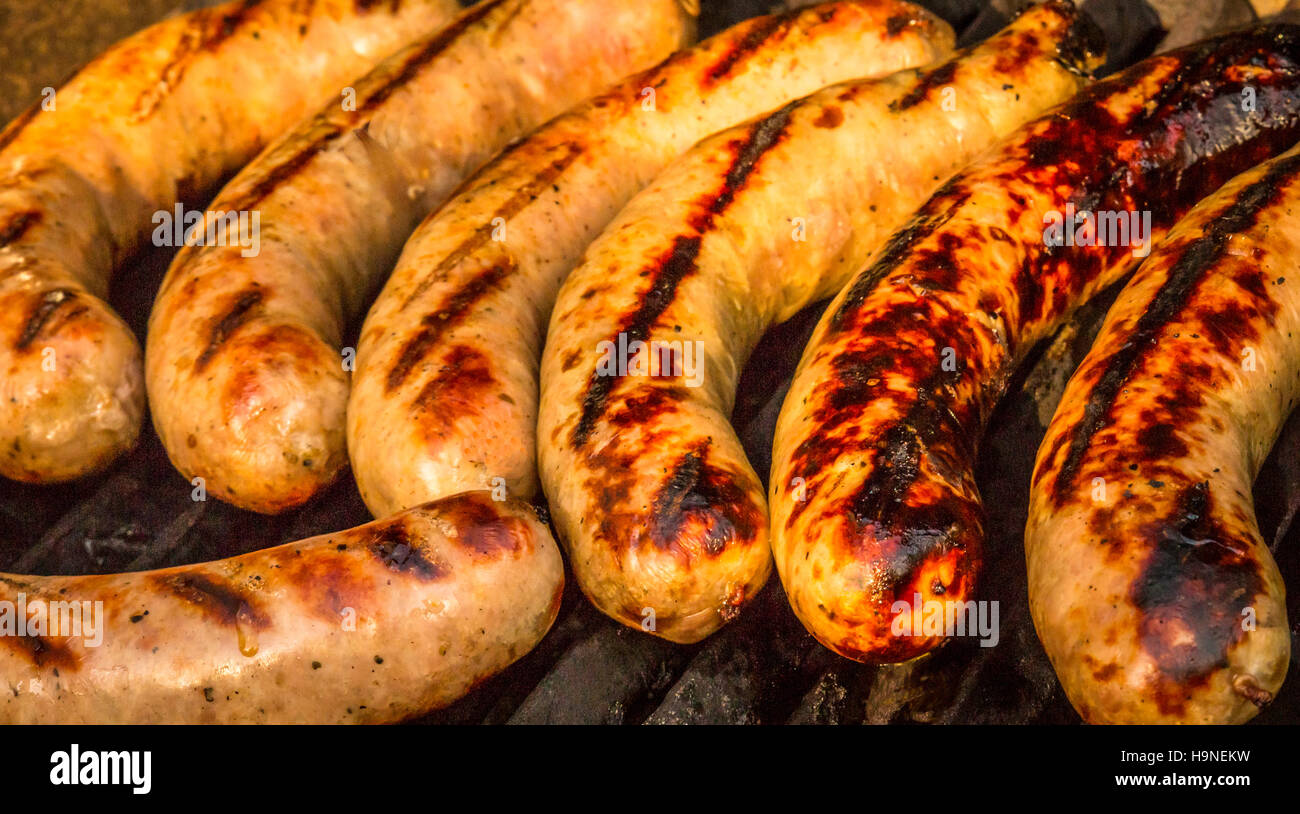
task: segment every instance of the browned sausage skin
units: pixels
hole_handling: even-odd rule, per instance
[[[268,149],[235,178],[209,207],[212,212],[257,213],[260,236],[255,251],[231,242],[188,249],[177,256],[163,283],[150,318],[146,371],[153,421],[174,465],[189,478],[202,477],[212,495],[243,508],[271,514],[302,504],[331,483],[346,465],[345,416],[352,357],[341,348],[344,329],[358,319],[415,225],[468,175],[497,151],[572,104],[606,87],[612,80],[656,62],[693,38],[694,23],[676,0],[482,0],[441,31],[396,53],[356,83],[352,105],[333,102]]]
[[[99,56],[0,132],[0,422],[0,475],[30,482],[62,482],[101,469],[134,444],[145,409],[140,352],[133,334],[104,301],[113,271],[150,240],[156,211],[172,211],[175,203],[196,204],[280,132],[395,49],[448,20],[458,8],[454,0],[415,0],[378,4],[338,0],[305,4],[292,0],[242,0],[169,19],[129,37]]]
[[[505,487],[511,494],[532,495],[537,489],[535,446],[538,399],[538,364],[548,316],[558,288],[590,242],[629,199],[675,157],[705,136],[836,81],[924,64],[951,51],[952,30],[935,16],[899,0],[865,0],[825,4],[743,22],[558,117],[487,166],[416,230],[363,326],[348,414],[349,453],[363,498],[376,517],[463,489]]]
[[[1018,360],[1078,305],[1139,262],[1132,245],[1048,245],[1048,217],[1074,210],[1150,214],[1149,242],[1158,240],[1182,213],[1234,174],[1286,148],[1300,135],[1300,28],[1278,24],[1234,33],[1148,60],[1082,93],[1077,99],[1024,129],[951,180],[896,233],[829,307],[806,350],[777,424],[772,475],[772,527],[774,554],[793,608],[818,639],[847,657],[868,661],[901,661],[929,651],[946,637],[909,629],[914,600],[942,603],[969,602],[980,563],[984,515],[971,470],[979,437]],[[1258,105],[1243,105],[1245,87],[1255,89]]]
[[[1229,723],[1247,721],[1276,694],[1287,671],[1290,649],[1284,585],[1256,523],[1250,485],[1300,394],[1300,303],[1293,260],[1300,249],[1300,149],[1293,150],[1230,181],[1177,224],[1156,252],[1143,263],[1112,307],[1092,349],[1072,378],[1038,453],[1025,541],[1034,624],[1069,697],[1085,720],[1098,723]]]
[[[1072,96],[1087,82],[1082,74],[1100,64],[1100,48],[1081,45],[1098,32],[1067,3],[1032,7],[996,37],[935,67],[835,85],[702,142],[673,164],[625,208],[590,247],[559,293],[543,358],[539,430],[542,479],[559,532],[584,593],[612,618],[674,641],[695,642],[734,618],[763,585],[771,569],[764,490],[729,422],[739,371],[767,327],[838,291],[883,239],[949,175],[1026,121]],[[634,369],[635,342],[643,344],[644,370]]]
[[[546,633],[558,613],[564,578],[561,556],[547,526],[521,501],[496,502],[485,491],[443,499],[370,524],[220,561],[145,572],[71,577],[0,576],[0,720],[11,723],[373,723],[394,721],[446,705],[529,651]]]

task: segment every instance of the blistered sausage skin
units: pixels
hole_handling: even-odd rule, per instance
[[[561,554],[548,528],[525,502],[495,501],[484,491],[446,498],[357,528],[307,539],[221,561],[136,573],[49,577],[0,574],[0,610],[15,627],[0,638],[0,721],[15,723],[372,723],[395,721],[449,704],[529,651],[544,636],[558,614],[564,579]],[[78,603],[76,612],[55,602]]]
[[[588,250],[559,293],[543,358],[539,440],[542,481],[560,534],[584,593],[612,618],[674,641],[696,642],[736,616],[763,584],[771,571],[765,494],[729,421],[741,368],[764,331],[813,302],[834,294],[886,236],[946,178],[999,138],[1083,88],[1084,73],[1100,64],[1100,33],[1065,2],[1034,6],[996,37],[936,67],[836,85],[706,140],[673,164],[623,210]],[[646,343],[639,374],[633,367],[633,342]]]
[[[112,272],[150,240],[156,211],[172,212],[175,204],[200,205],[223,179],[248,161],[273,138],[391,52],[450,19],[459,8],[453,0],[413,0],[382,4],[337,0],[243,0],[169,19],[127,38],[99,56],[0,132],[0,413],[0,476],[31,482],[61,482],[99,470],[135,444],[143,417],[145,395],[138,342],[105,301]]]
[[[1176,225],[1153,255],[1144,262],[1110,310],[1094,345],[1068,385],[1038,453],[1025,538],[1030,605],[1037,631],[1071,701],[1086,721],[1098,723],[1237,723],[1250,719],[1277,694],[1287,670],[1290,648],[1284,585],[1256,522],[1251,486],[1284,422],[1300,399],[1300,299],[1294,259],[1300,250],[1300,148],[1234,178]]]
[[[179,253],[164,280],[150,318],[145,374],[154,423],[173,463],[188,478],[203,477],[211,494],[243,508],[271,514],[301,504],[332,482],[347,463],[344,422],[352,358],[341,349],[343,330],[360,316],[415,225],[461,181],[502,147],[617,78],[654,63],[692,39],[695,24],[678,0],[486,0],[466,10],[443,30],[396,53],[355,84],[355,98],[334,101],[271,147],[240,173],[208,208],[216,212],[258,212],[260,245],[228,239]]]
[[[377,517],[462,489],[503,486],[512,494],[527,496],[537,491],[535,439],[539,358],[548,315],[561,282],[606,223],[672,159],[705,136],[836,81],[929,63],[951,51],[953,34],[946,24],[915,6],[893,0],[832,3],[746,21],[579,106],[543,128],[490,164],[417,230],[363,325],[348,415],[349,451],[362,498]]]
[[[1179,216],[1233,175],[1290,146],[1300,134],[1300,28],[1278,25],[1242,31],[1152,58],[1091,88],[1066,105],[1025,127],[949,181],[883,247],[830,305],[807,346],[778,420],[773,452],[771,518],[773,553],[795,613],[820,641],[845,656],[864,661],[903,661],[945,642],[948,628],[912,630],[912,619],[968,607],[981,558],[984,516],[973,474],[975,450],[990,415],[1018,362],[1080,304],[1136,266],[1144,249],[1115,226],[1106,246],[1093,246],[1081,222],[1077,240],[1052,233],[1052,224],[1072,210],[1126,213],[1151,214],[1148,241],[1158,241]],[[1259,104],[1242,104],[1250,87]]]

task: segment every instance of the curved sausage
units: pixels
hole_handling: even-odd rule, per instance
[[[154,425],[174,465],[188,478],[202,477],[211,493],[241,508],[272,514],[301,504],[332,483],[346,464],[345,416],[351,360],[340,351],[345,328],[363,314],[366,302],[390,270],[408,234],[462,179],[509,142],[630,71],[655,62],[693,36],[693,22],[677,0],[483,0],[442,31],[393,55],[356,84],[353,104],[332,103],[261,155],[230,183],[209,208],[214,212],[257,212],[261,227],[257,245],[228,240],[184,251],[171,265],[151,314],[145,365]]]
[[[1100,33],[1067,2],[1033,6],[999,35],[937,67],[831,87],[704,141],[673,164],[616,217],[561,288],[543,355],[539,448],[542,482],[579,584],[597,606],[617,620],[678,642],[696,642],[736,616],[762,586],[771,570],[764,492],[729,421],[740,371],[763,331],[811,303],[835,293],[888,233],[949,175],[1027,120],[1075,94],[1086,82],[1081,74],[1100,65]]]
[[[491,163],[416,231],[363,326],[348,414],[349,451],[362,496],[376,517],[462,489],[503,487],[525,497],[536,492],[535,436],[539,358],[547,317],[563,277],[577,264],[585,247],[629,199],[676,156],[707,135],[835,81],[928,63],[951,50],[952,29],[929,13],[899,0],[865,0],[829,4],[743,22],[563,115]]]
[[[38,577],[0,574],[0,719],[7,723],[374,723],[396,721],[449,704],[529,651],[544,636],[558,614],[564,579],[561,555],[545,523],[522,501],[495,502],[485,491],[449,497],[377,522],[219,561],[146,572],[83,576]]]
[[[1234,179],[1181,220],[1135,274],[1110,310],[1092,349],[1072,378],[1038,453],[1025,540],[1030,604],[1035,626],[1069,698],[1085,720],[1097,723],[1238,723],[1252,717],[1279,691],[1291,651],[1283,583],[1256,520],[1250,487],[1289,413],[1300,399],[1300,290],[1294,259],[1300,250],[1300,151],[1299,147]]]
[[[333,0],[304,4],[296,0],[243,0],[169,19],[129,37],[103,53],[0,133],[0,410],[0,475],[28,482],[62,482],[102,469],[135,444],[144,412],[140,351],[135,336],[104,301],[113,271],[149,241],[156,213],[206,198],[217,185],[277,135],[390,52],[450,19],[458,7],[453,0],[414,0],[380,4]]]
[[[923,654],[965,627],[981,558],[984,516],[973,474],[974,454],[986,423],[1020,360],[1082,302],[1135,267],[1144,248],[1134,238],[1143,231],[1147,248],[1198,200],[1240,171],[1290,146],[1300,135],[1300,27],[1280,25],[1248,29],[1152,58],[1098,84],[1058,110],[1028,125],[944,185],[884,246],[833,302],[814,331],[777,421],[771,482],[772,542],[777,565],[794,611],[819,640],[844,656],[864,661],[900,661]],[[1085,221],[1074,222],[1067,242],[1062,221],[1078,211],[1122,214],[1106,218],[1101,246]]]

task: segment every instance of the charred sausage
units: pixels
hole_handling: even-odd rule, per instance
[[[674,163],[626,207],[592,246],[560,291],[542,364],[542,406],[538,429],[542,480],[560,535],[582,589],[607,615],[675,641],[694,642],[734,618],[762,586],[771,570],[765,492],[729,422],[740,371],[762,332],[809,304],[835,294],[885,236],[950,175],[1016,127],[1073,95],[1086,83],[1082,74],[1100,64],[1100,34],[1066,2],[1034,6],[997,36],[937,67],[833,86],[705,141]]]
[[[1300,300],[1293,257],[1300,248],[1300,148],[1235,178],[1180,221],[1134,275],[1110,310],[1092,349],[1070,381],[1038,453],[1025,539],[1030,603],[1036,629],[1071,701],[1086,721],[1101,723],[1237,723],[1251,718],[1278,693],[1291,653],[1283,583],[1256,520],[1250,488],[1283,423],[1300,398]]]
[[[547,318],[563,278],[578,262],[584,249],[621,207],[671,160],[703,137],[835,81],[925,64],[951,51],[952,29],[930,14],[899,0],[864,0],[829,4],[746,21],[583,104],[543,128],[486,167],[416,231],[363,326],[348,414],[349,453],[363,498],[377,517],[435,497],[471,488],[502,488],[523,497],[537,492],[535,437],[539,359]]]
[[[1021,130],[949,181],[881,248],[828,308],[805,351],[777,422],[770,484],[774,557],[796,614],[820,641],[845,656],[864,661],[900,661],[922,654],[948,639],[948,618],[969,609],[982,555],[984,515],[973,474],[974,455],[984,427],[1018,362],[1080,304],[1133,268],[1143,253],[1201,198],[1244,169],[1289,147],[1300,135],[1300,27],[1277,24],[1236,32],[1146,60],[1082,93],[1078,98]],[[1107,215],[1106,240],[1097,240],[1097,214]],[[942,610],[943,626],[924,621]]]
[[[333,0],[304,4],[295,0],[241,0],[166,20],[121,41],[82,69],[0,132],[0,433],[0,475],[29,482],[61,482],[102,469],[136,442],[145,409],[140,349],[134,335],[104,301],[113,271],[150,240],[157,213],[202,200],[273,138],[392,51],[450,19],[458,7],[453,0],[412,0],[383,4]]]
[[[527,652],[543,637],[558,613],[564,578],[561,556],[549,530],[527,503],[493,500],[485,491],[454,496],[340,533],[324,535],[220,561],[138,573],[49,577],[0,575],[0,720],[12,723],[374,723],[400,720],[450,703]]]
[[[654,63],[693,37],[693,20],[676,0],[487,0],[469,8],[445,29],[394,54],[357,83],[351,104],[332,103],[269,148],[233,180],[210,207],[205,235],[222,235],[213,222],[228,223],[230,213],[257,213],[252,239],[208,241],[179,253],[168,272],[151,313],[145,370],[153,421],[172,462],[187,478],[202,477],[210,493],[241,508],[272,514],[301,504],[332,482],[347,463],[344,422],[352,358],[340,348],[345,328],[359,317],[416,224],[466,176],[512,140],[627,73]]]

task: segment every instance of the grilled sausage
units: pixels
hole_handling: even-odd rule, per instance
[[[1277,693],[1288,667],[1290,645],[1283,583],[1256,523],[1250,487],[1288,415],[1300,399],[1300,297],[1293,259],[1300,246],[1300,151],[1299,147],[1234,179],[1179,222],[1121,292],[1089,354],[1071,380],[1040,448],[1035,470],[1026,538],[1030,605],[1037,631],[1070,699],[1086,721],[1101,723],[1233,723],[1248,720]]]
[[[673,164],[615,218],[560,289],[543,358],[539,444],[542,480],[560,535],[583,591],[612,618],[678,642],[695,642],[732,619],[762,586],[771,570],[765,494],[729,421],[740,371],[762,332],[811,303],[836,293],[882,239],[952,173],[1019,125],[1073,95],[1086,83],[1081,74],[1100,65],[1100,33],[1067,2],[1034,6],[999,35],[938,67],[831,87],[707,140]],[[642,343],[639,372],[634,343]]]
[[[548,529],[525,502],[494,502],[485,491],[454,496],[340,533],[324,535],[216,562],[124,574],[48,577],[0,575],[0,720],[12,723],[373,723],[393,721],[446,705],[529,651],[544,635],[558,614],[564,579],[561,555]]]
[[[203,198],[274,137],[387,54],[450,19],[458,8],[454,0],[418,0],[379,4],[334,0],[303,4],[295,0],[243,0],[167,20],[121,41],[0,132],[0,411],[0,475],[29,482],[65,481],[101,469],[135,444],[145,409],[140,354],[135,336],[104,301],[113,270],[145,244],[154,226],[154,213]]]
[[[356,84],[355,105],[332,103],[252,162],[211,205],[212,212],[258,212],[262,233],[255,251],[230,240],[182,252],[167,273],[151,316],[145,364],[153,421],[174,465],[188,478],[203,477],[211,493],[241,508],[272,514],[301,504],[331,483],[346,465],[345,416],[351,360],[341,353],[343,330],[359,317],[415,225],[463,179],[506,144],[618,77],[659,60],[693,36],[693,20],[676,0],[483,0],[442,31],[393,55]]]
[[[983,511],[972,473],[975,451],[984,427],[1019,360],[1089,296],[1122,277],[1189,207],[1236,173],[1284,149],[1300,137],[1300,28],[1282,25],[1249,29],[1152,58],[1082,93],[1076,100],[1027,126],[949,181],[882,247],[828,308],[806,349],[777,423],[770,485],[774,557],[795,612],[819,640],[844,656],[864,661],[902,661],[946,641],[948,617],[969,612],[982,549]],[[1061,224],[1076,208],[1080,212],[1110,212],[1150,219],[1145,244],[1123,236],[1111,217],[1107,245],[1093,247],[1086,221]]]
[[[363,326],[348,414],[350,455],[362,495],[376,517],[463,489],[503,486],[515,495],[536,493],[535,439],[538,363],[547,319],[559,285],[603,226],[672,159],[701,138],[831,82],[928,63],[951,50],[952,30],[932,15],[899,0],[866,0],[829,4],[745,22],[572,110],[494,161],[418,229]]]

